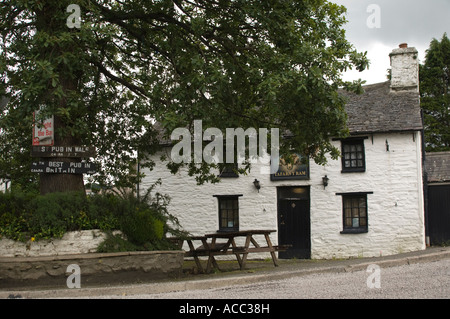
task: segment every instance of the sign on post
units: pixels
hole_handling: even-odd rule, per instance
[[[96,166],[94,163],[84,162],[73,162],[51,161],[38,161],[32,163],[31,168],[31,172],[36,173],[46,173],[69,174],[92,174],[96,173]]]
[[[95,148],[87,146],[32,146],[31,157],[57,157],[78,158],[84,158],[91,157],[95,156]]]
[[[36,116],[39,111],[33,112],[33,132],[32,145],[37,146],[50,146],[54,144],[54,117],[52,116],[49,118],[44,120],[43,123],[36,123]]]
[[[54,119],[53,115],[49,118],[39,123],[36,121],[39,111],[35,111],[33,114],[33,132],[31,156],[41,158],[48,158],[45,160],[32,162],[31,167],[31,172],[36,173],[75,174],[92,174],[96,173],[96,166],[94,163],[77,161],[71,162],[58,160],[58,158],[86,158],[95,156],[95,148],[87,146],[54,146]]]

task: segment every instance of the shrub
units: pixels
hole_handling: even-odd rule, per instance
[[[23,232],[30,227],[29,226],[27,208],[27,204],[36,196],[32,194],[14,193],[6,192],[8,193],[0,193],[0,237],[2,236],[16,240],[25,241],[28,236]]]
[[[109,232],[108,231],[106,239],[98,246],[97,251],[98,252],[102,253],[113,252],[120,252],[133,251],[142,250],[142,248],[138,246],[123,238],[122,235],[114,235]]]
[[[153,199],[149,191],[143,198],[139,200],[132,196],[124,198],[112,194],[87,196],[82,193],[55,193],[44,195],[17,193],[0,193],[0,237],[5,237],[21,241],[57,238],[62,237],[65,232],[77,230],[100,229],[109,233],[115,230],[121,230],[125,239],[119,239],[109,234],[107,241],[98,249],[104,251],[143,250],[166,249],[176,248],[164,237],[168,232],[178,236],[185,234],[179,228],[178,220],[167,211],[168,197],[157,194]]]
[[[80,212],[84,210],[84,202],[85,200],[80,193],[53,193],[43,196],[37,196],[29,203],[28,208],[31,213],[28,217],[29,225],[29,229],[28,231],[32,233],[34,238],[38,239],[45,238],[60,238],[67,231],[86,229],[84,228],[74,226],[74,217]]]

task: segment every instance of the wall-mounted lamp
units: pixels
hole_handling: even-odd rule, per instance
[[[385,141],[386,147],[386,151],[389,152],[390,150],[390,148],[388,140],[386,138],[386,143]]]
[[[256,178],[253,183],[255,187],[258,191],[258,194],[261,187],[260,182],[260,180],[259,182]]]
[[[324,188],[325,190],[326,186],[328,186],[329,179],[326,174],[323,178],[322,176],[322,180]]]

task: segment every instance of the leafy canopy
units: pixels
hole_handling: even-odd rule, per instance
[[[433,39],[426,53],[426,59],[424,64],[420,66],[420,81],[421,105],[424,116],[426,151],[450,151],[450,54],[450,41],[445,33],[441,40]]]
[[[0,9],[0,69],[1,93],[11,100],[1,112],[0,175],[17,172],[16,176],[32,178],[28,172],[31,159],[23,154],[30,152],[32,112],[40,107],[42,117],[53,114],[59,122],[56,133],[78,143],[97,147],[98,161],[102,163],[101,174],[96,178],[101,182],[107,182],[107,176],[113,176],[116,183],[124,180],[132,168],[132,161],[136,151],[141,160],[158,149],[158,130],[154,128],[156,120],[168,135],[175,127],[191,127],[194,119],[203,120],[203,128],[216,127],[224,132],[227,127],[279,128],[281,132],[291,132],[293,137],[281,141],[281,153],[295,151],[309,156],[319,163],[324,163],[326,152],[335,157],[340,153],[330,144],[330,137],[347,135],[344,100],[336,91],[341,87],[354,91],[362,89],[359,80],[352,83],[342,81],[342,72],[353,67],[361,71],[369,65],[365,53],[358,53],[345,37],[345,8],[325,0],[224,0],[127,0],[4,0]],[[67,19],[72,13],[66,11],[69,4],[79,4],[81,15],[81,28],[68,28]],[[212,181],[211,166],[190,164],[190,174],[202,177],[198,181]]]

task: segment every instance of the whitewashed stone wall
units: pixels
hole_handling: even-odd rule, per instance
[[[106,236],[104,233],[99,230],[83,230],[81,231],[77,231],[67,232],[61,239],[45,240],[22,242],[16,241],[9,239],[4,239],[0,240],[0,257],[17,257],[40,256],[50,256],[76,254],[93,253],[97,251],[97,248],[100,243],[105,240]]]
[[[391,88],[394,90],[411,90],[419,93],[419,71],[418,52],[415,48],[411,47],[412,48],[405,47],[407,48],[402,48],[394,49],[390,55],[391,61]]]
[[[285,181],[271,181],[270,176],[261,174],[261,166],[255,165],[247,176],[237,178],[223,178],[219,184],[196,185],[195,179],[182,172],[173,176],[159,159],[159,155],[154,157],[157,164],[153,171],[144,171],[146,176],[141,186],[143,190],[153,184],[158,178],[162,178],[162,185],[158,187],[157,191],[171,196],[170,212],[178,217],[183,228],[196,236],[218,231],[218,200],[212,195],[230,195],[243,194],[239,199],[239,226],[241,230],[252,229],[270,229],[277,230],[277,187],[286,186],[310,186],[311,242],[311,258],[320,259],[381,256],[425,249],[424,218],[422,182],[421,141],[420,133],[416,133],[380,134],[371,135],[365,140],[366,172],[341,174],[341,159],[334,161],[330,159],[328,165],[322,166],[311,163],[309,180]],[[368,233],[358,234],[342,234],[342,197],[335,194],[345,192],[374,192],[368,195]],[[259,193],[252,183],[256,177],[262,183]],[[327,174],[330,184],[324,189],[321,178]],[[277,233],[271,235],[272,243],[277,244]],[[386,140],[388,140],[390,151],[386,151]],[[334,143],[340,150],[340,141]]]

